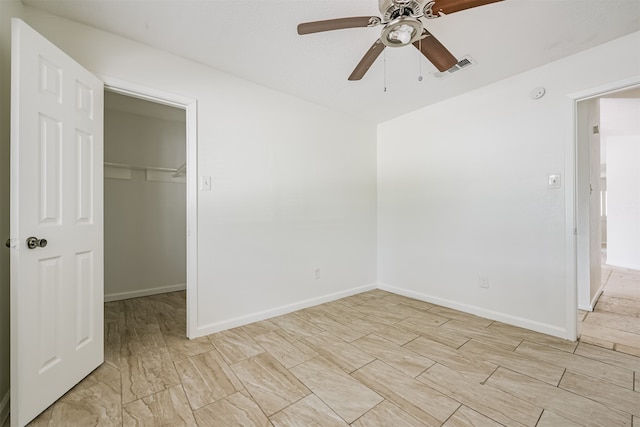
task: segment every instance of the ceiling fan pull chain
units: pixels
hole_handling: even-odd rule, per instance
[[[419,62],[419,73],[418,80],[420,83],[423,79],[421,67],[422,59],[422,55],[419,54],[418,56]],[[423,39],[419,39],[418,42],[419,52],[422,52],[421,44],[422,40]]]
[[[387,50],[383,51],[383,70],[384,88],[384,92],[387,92],[387,87],[386,64],[386,51]]]

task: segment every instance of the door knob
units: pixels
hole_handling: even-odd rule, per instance
[[[12,247],[11,246],[11,240],[10,238],[6,240],[5,245],[8,248]]]
[[[29,250],[30,249],[36,249],[34,248],[39,247],[43,248],[46,247],[48,243],[46,239],[38,239],[35,237],[30,237],[26,239],[26,244]]]

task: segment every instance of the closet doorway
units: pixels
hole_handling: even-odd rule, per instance
[[[104,90],[104,283],[105,302],[187,290],[187,114],[185,109],[159,103],[110,90]]]

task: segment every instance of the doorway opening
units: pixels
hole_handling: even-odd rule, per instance
[[[121,81],[106,78],[105,82],[104,99],[105,130],[104,159],[105,284],[104,288],[105,302],[178,292],[182,292],[180,300],[186,300],[186,315],[183,307],[176,315],[187,317],[180,322],[185,326],[187,338],[194,338],[197,333],[196,293],[197,289],[197,201],[195,164],[196,160],[196,126],[197,104],[194,100]]]
[[[582,341],[634,354],[640,354],[640,328],[635,326],[640,315],[640,196],[640,86],[637,85],[598,94],[577,102],[577,154],[576,219],[579,232],[577,242],[578,321],[578,332]]]
[[[186,290],[186,119],[185,110],[105,90],[104,107],[104,212],[105,302],[113,301],[170,292]]]

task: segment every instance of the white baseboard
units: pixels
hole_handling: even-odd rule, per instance
[[[8,390],[0,402],[0,426],[4,425],[4,424],[9,416],[10,412],[10,390]]]
[[[104,296],[104,301],[108,302],[127,299],[147,296],[170,292],[181,291],[186,289],[186,283],[172,285],[166,286],[125,292],[106,294]]]
[[[211,334],[236,327],[286,314],[299,310],[371,290],[378,289],[449,308],[497,321],[565,339],[571,340],[566,329],[556,326],[498,312],[471,305],[432,296],[382,283],[370,284],[306,300],[283,306],[202,326],[197,329],[193,338]]]
[[[592,309],[590,310],[592,311],[594,310],[598,300],[602,294],[603,293],[606,282],[605,283],[601,283],[601,284],[599,288],[596,292],[590,303],[590,305]]]
[[[578,304],[578,309],[580,310],[592,312],[593,310],[593,305],[590,304],[585,306],[586,305]]]
[[[586,311],[593,312],[595,308],[596,304],[604,289],[606,283],[601,283],[601,285],[588,305],[580,304],[578,304],[578,309]]]
[[[379,283],[377,288],[400,295],[438,305],[457,310],[489,319],[524,328],[565,339],[568,339],[568,331],[564,328],[542,323],[519,317],[481,308],[476,306],[465,304],[424,294],[417,292],[395,287],[384,283]]]
[[[239,317],[198,327],[195,334],[192,338],[203,336],[255,322],[286,314],[299,310],[339,299],[360,293],[375,289],[379,286],[375,283],[370,284],[326,295],[267,310]]]

